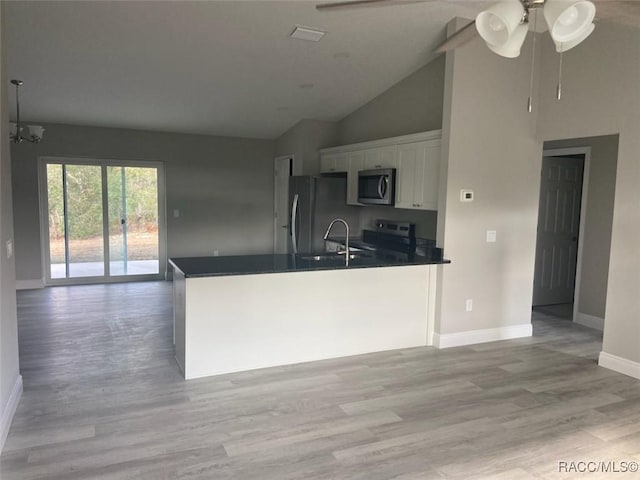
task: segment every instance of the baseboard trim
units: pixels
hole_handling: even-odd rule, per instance
[[[598,365],[605,368],[624,374],[637,379],[640,379],[640,363],[636,362],[601,351],[599,355]]]
[[[16,280],[16,290],[42,289],[45,287],[44,281],[41,279],[33,279],[31,280]]]
[[[5,409],[2,413],[0,421],[0,452],[2,452],[11,424],[19,403],[21,396],[22,396],[23,386],[22,376],[18,374]]]
[[[449,334],[442,334],[434,333],[434,345],[438,348],[446,348],[484,343],[503,340],[527,337],[532,336],[532,324],[517,325],[488,329],[473,330]]]
[[[577,311],[574,318],[574,322],[584,326],[602,331],[604,330],[604,319],[602,318],[578,312]]]

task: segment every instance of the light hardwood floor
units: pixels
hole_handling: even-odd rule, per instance
[[[179,374],[172,355],[171,284],[163,282],[52,288],[18,293],[20,357],[25,390],[0,460],[1,479],[149,479],[368,479],[574,478],[558,472],[558,461],[640,460],[640,382],[597,366],[595,360],[602,344],[599,332],[540,314],[534,315],[534,337],[452,349],[416,348],[225,375],[185,382]],[[591,474],[584,478],[617,478],[607,474]],[[621,474],[619,478],[638,478]]]

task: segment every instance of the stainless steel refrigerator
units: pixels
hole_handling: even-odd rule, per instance
[[[292,176],[289,182],[289,232],[288,253],[308,253],[324,251],[324,243],[323,236],[330,222],[336,218],[342,218],[349,223],[351,236],[357,235],[359,231],[359,212],[358,207],[346,205],[346,194],[347,182],[346,177]],[[331,233],[331,237],[345,237],[344,225],[335,225]]]

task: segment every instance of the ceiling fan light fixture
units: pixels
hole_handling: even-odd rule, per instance
[[[594,30],[591,27],[596,11],[595,5],[591,1],[585,0],[547,0],[544,5],[543,12],[550,34],[556,44],[572,42],[581,37],[583,41],[590,34],[585,32]]]
[[[503,45],[497,46],[487,43],[488,48],[495,53],[503,57],[510,58],[515,58],[519,56],[528,31],[528,24],[524,24],[517,27],[507,42]]]
[[[554,40],[554,43],[556,48],[556,52],[560,53],[565,52],[573,48],[578,45],[583,41],[594,31],[595,26],[592,22],[581,34],[580,36],[573,40],[566,42],[558,42]]]
[[[525,12],[525,9],[520,0],[511,0],[507,1],[503,1],[480,13],[476,18],[476,30],[489,46],[498,47],[506,45],[510,40],[515,31],[522,23]]]
[[[44,127],[37,125],[30,125],[26,128],[28,128],[29,134],[35,143],[39,142],[42,139],[44,131]]]

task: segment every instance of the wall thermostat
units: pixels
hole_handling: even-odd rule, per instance
[[[474,198],[474,192],[471,190],[466,189],[462,189],[460,193],[460,201],[463,202],[472,202]]]

